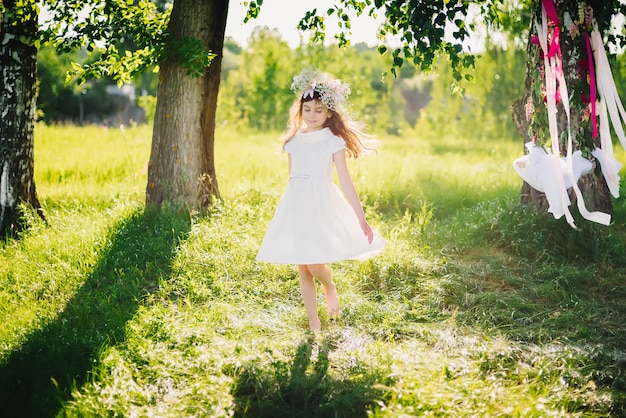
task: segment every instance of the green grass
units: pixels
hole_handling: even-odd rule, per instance
[[[403,138],[382,138],[378,153],[349,163],[370,221],[390,243],[379,257],[361,263],[348,261],[332,264],[342,307],[341,320],[332,324],[322,311],[323,334],[311,337],[294,267],[255,262],[254,257],[287,179],[286,157],[276,153],[278,134],[247,134],[224,130],[217,131],[217,167],[223,200],[206,217],[186,217],[170,211],[145,211],[143,203],[151,135],[149,128],[109,129],[38,126],[35,151],[37,188],[49,221],[47,226],[32,215],[29,232],[18,241],[3,243],[0,253],[0,416],[139,417],[253,416],[258,417],[396,417],[419,416],[497,417],[615,417],[626,415],[626,289],[625,211],[622,199],[616,201],[615,224],[608,228],[578,220],[579,231],[549,216],[527,211],[517,205],[520,183],[510,164],[522,149],[522,145],[410,134]]]

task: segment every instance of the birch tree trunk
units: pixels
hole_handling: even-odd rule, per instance
[[[37,49],[33,44],[37,34],[37,13],[34,7],[34,2],[16,6],[16,0],[4,0],[5,12],[1,17],[0,36],[0,89],[3,93],[0,97],[0,239],[20,231],[24,227],[21,209],[22,204],[31,205],[43,218],[43,213],[36,192],[34,176],[34,123],[36,103],[36,69]]]
[[[175,57],[169,58],[161,65],[147,186],[146,203],[158,206],[167,204],[193,211],[204,212],[219,194],[214,161],[214,138],[216,111],[228,4],[228,0],[176,0],[173,7],[168,30],[174,39],[195,38],[201,40],[204,45],[216,55],[207,69],[198,77],[189,76]]]
[[[574,141],[574,149],[593,147],[592,143],[599,146],[599,138],[592,138],[589,118],[586,109],[589,104],[589,71],[585,68],[588,58],[583,36],[584,25],[582,12],[587,6],[586,2],[574,0],[561,0],[556,2],[556,10],[559,18],[560,34],[560,43],[563,59],[563,70],[569,91],[571,112],[570,127]],[[537,126],[543,123],[535,118],[533,122],[527,118],[526,106],[537,83],[543,83],[542,76],[543,59],[540,52],[540,47],[531,39],[536,36],[535,23],[541,24],[541,0],[533,0],[530,36],[527,48],[525,95],[513,104],[512,109],[513,119],[523,139],[524,144],[535,139],[548,131],[547,120],[542,128]],[[613,214],[613,207],[607,183],[592,156],[588,156],[594,164],[594,170],[589,174],[581,176],[578,185],[584,198],[586,208],[591,211],[598,211]],[[524,181],[521,190],[521,204],[543,211],[547,210],[548,204],[545,194],[533,188]],[[557,117],[559,135],[567,132],[567,120],[562,103],[559,103]],[[546,111],[544,103],[539,103],[535,96],[534,100],[535,112]],[[569,196],[574,208],[576,196],[570,189]],[[565,155],[564,143],[560,142],[561,155]],[[538,108],[544,105],[544,109]]]

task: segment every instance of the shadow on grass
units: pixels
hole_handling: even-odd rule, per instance
[[[269,364],[258,362],[250,362],[235,371],[234,381],[232,393],[235,400],[235,417],[253,416],[278,418],[283,417],[349,417],[354,418],[365,417],[372,404],[384,397],[384,391],[375,385],[380,384],[387,384],[388,377],[381,371],[368,364],[354,364],[351,368],[349,378],[339,378],[329,374],[329,342],[316,343],[310,338],[300,343],[291,362],[276,360]]]
[[[564,219],[555,220],[551,214],[521,206],[501,207],[486,205],[469,212],[462,220],[473,222],[457,252],[449,255],[447,267],[453,278],[445,283],[445,293],[450,295],[449,305],[461,308],[456,320],[463,325],[501,334],[513,340],[543,347],[559,347],[558,356],[553,353],[543,354],[543,361],[557,365],[545,368],[560,373],[572,388],[582,387],[590,381],[596,389],[610,393],[610,402],[596,404],[607,405],[606,411],[591,410],[597,406],[590,402],[580,404],[580,397],[564,405],[570,412],[597,414],[592,416],[626,417],[626,289],[623,284],[626,273],[626,234],[620,214],[614,218],[616,224],[608,227],[584,220],[579,214],[573,213],[577,229],[571,228]],[[481,369],[492,371],[509,369],[511,364],[530,363],[528,359],[519,360],[520,354],[505,355],[496,361],[486,355]],[[456,223],[448,230],[457,231]]]
[[[4,364],[0,366],[0,417],[38,417],[55,416],[64,401],[68,400],[74,387],[79,387],[86,381],[103,345],[116,343],[124,339],[125,324],[134,316],[141,298],[154,291],[158,285],[159,277],[168,275],[178,242],[190,228],[189,220],[164,211],[138,210],[119,223],[109,236],[111,244],[92,273],[58,316],[39,330],[31,334],[19,350],[12,353]]]

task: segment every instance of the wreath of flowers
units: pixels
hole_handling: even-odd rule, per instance
[[[293,77],[293,82],[290,89],[297,95],[303,99],[313,97],[315,92],[319,94],[321,102],[329,109],[333,111],[344,108],[348,97],[350,94],[350,86],[346,83],[340,81],[328,73],[312,68],[304,68],[300,74]]]

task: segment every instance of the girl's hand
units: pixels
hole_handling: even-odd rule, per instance
[[[372,229],[365,219],[364,219],[360,221],[360,225],[364,233],[368,240],[368,243],[371,244],[373,240],[373,233]]]

